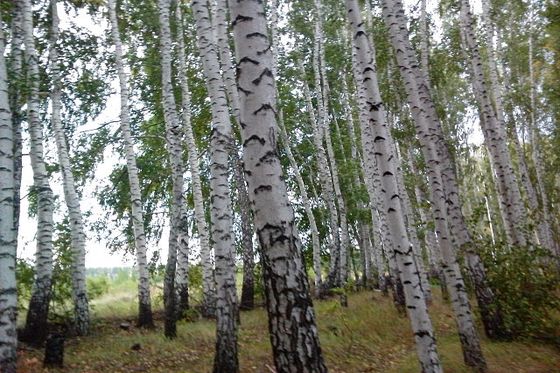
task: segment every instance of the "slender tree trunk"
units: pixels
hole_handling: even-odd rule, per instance
[[[235,178],[238,191],[238,203],[241,213],[241,222],[243,253],[243,279],[240,309],[249,310],[254,308],[254,257],[252,219],[246,183],[243,174],[243,165],[241,159],[237,158],[234,165]]]
[[[329,241],[329,250],[331,257],[330,269],[328,281],[325,285],[326,289],[334,287],[338,285],[339,276],[337,275],[339,266],[338,262],[340,247],[340,238],[338,226],[338,211],[336,207],[334,187],[323,142],[323,132],[317,119],[315,113],[312,103],[311,94],[307,82],[303,78],[303,89],[308,112],[313,130],[313,138],[316,154],[318,174],[321,185],[323,191],[322,196],[326,203],[328,211],[331,238]],[[314,53],[315,71],[318,71],[318,53]],[[298,61],[300,72],[304,78],[305,73],[302,62]],[[318,100],[319,110],[321,112],[322,100]]]
[[[204,201],[200,176],[199,154],[194,137],[191,119],[191,97],[186,72],[186,61],[181,2],[177,2],[176,13],[176,19],[179,65],[178,73],[181,85],[182,99],[182,113],[183,125],[188,153],[188,160],[190,168],[193,192],[193,198],[197,231],[199,240],[203,281],[202,282],[202,314],[206,317],[213,317],[215,314],[215,285],[210,242],[209,244],[208,226],[205,215]]]
[[[322,357],[314,313],[308,287],[306,270],[304,265],[293,211],[289,202],[276,147],[276,100],[273,70],[273,59],[266,24],[266,18],[262,2],[230,2],[231,15],[237,56],[238,88],[240,93],[242,133],[245,167],[249,189],[249,195],[253,208],[256,230],[260,245],[272,348],[277,372],[294,373],[312,372],[317,373],[327,372]]]
[[[382,177],[383,191],[383,203],[382,207],[386,212],[394,243],[393,248],[404,289],[408,311],[415,337],[419,361],[423,372],[442,372],[439,360],[432,324],[428,314],[426,303],[422,294],[412,255],[412,249],[407,235],[396,176],[398,166],[397,159],[392,155],[393,141],[387,125],[383,106],[378,87],[375,63],[375,51],[364,27],[357,0],[346,0],[348,18],[353,36],[353,52],[356,56],[357,69],[361,75],[357,77],[358,82],[363,88],[362,93],[367,96],[362,99],[367,103],[368,115],[368,123],[361,121],[362,127],[362,146],[366,162],[370,164],[372,169],[376,164]]]
[[[33,170],[34,190],[37,195],[37,245],[35,271],[35,278],[24,331],[23,335],[25,340],[37,345],[42,344],[45,340],[47,332],[47,321],[51,291],[51,286],[53,266],[53,211],[54,207],[52,190],[50,186],[44,158],[43,145],[43,130],[40,115],[40,104],[39,97],[40,83],[38,59],[33,33],[33,18],[31,0],[22,0],[21,5],[23,20],[22,27],[24,32],[25,54],[28,70],[27,74],[29,85],[27,108],[27,120],[29,125],[31,166]]]
[[[14,222],[14,188],[15,184],[14,175],[14,134],[8,94],[9,89],[7,75],[6,62],[4,56],[6,42],[4,36],[3,31],[0,27],[0,371],[4,373],[16,373],[17,351],[17,333],[16,329],[17,313],[16,259],[17,243],[17,237]],[[1,13],[0,16],[0,24],[2,24]]]
[[[86,254],[86,240],[79,197],[76,188],[69,157],[68,147],[62,126],[61,109],[62,83],[58,58],[59,19],[56,0],[51,0],[51,15],[52,21],[51,37],[49,49],[49,57],[51,69],[51,78],[52,82],[51,97],[52,112],[51,117],[51,124],[55,135],[59,162],[62,174],[64,193],[69,216],[71,235],[72,267],[72,295],[74,303],[75,324],[76,332],[80,335],[88,334],[90,321],[89,310],[89,304],[87,295],[85,258]]]
[[[321,251],[319,233],[315,218],[303,179],[299,170],[298,165],[290,147],[289,139],[284,126],[282,111],[281,109],[278,121],[278,125],[282,142],[296,179],[306,214],[308,218],[311,232],[312,244],[314,279],[315,292],[317,297],[319,297],[321,292],[322,280]]]
[[[232,225],[232,207],[228,180],[230,147],[233,143],[231,133],[232,131],[224,84],[220,74],[220,64],[217,50],[212,42],[212,25],[210,21],[208,5],[203,1],[196,0],[191,3],[196,22],[198,43],[203,65],[207,88],[212,105],[212,128],[210,144],[211,167],[210,167],[212,237],[216,259],[216,289],[217,301],[216,305],[217,331],[216,353],[214,363],[214,373],[238,373],[237,334],[237,301],[235,279],[234,244]]]
[[[231,146],[232,162],[232,166],[234,169],[234,175],[238,188],[236,189],[240,214],[242,243],[243,247],[243,280],[241,301],[240,308],[245,309],[252,309],[254,306],[254,265],[253,228],[251,223],[252,219],[250,211],[249,199],[243,172],[243,164],[238,154],[237,144]],[[227,26],[227,0],[216,0],[216,6],[212,13],[212,22],[216,37],[216,45],[218,50],[222,73],[223,81],[234,119],[239,128],[239,98],[235,78],[235,71],[232,62]]]
[[[166,140],[172,176],[172,200],[170,208],[170,231],[168,257],[164,282],[165,326],[165,335],[169,338],[176,338],[176,324],[177,316],[186,310],[179,307],[179,303],[188,306],[188,221],[184,196],[184,167],[182,159],[182,131],[177,113],[172,81],[171,62],[172,58],[171,51],[170,8],[171,0],[158,0],[158,4],[160,28],[160,50],[162,74],[162,100],[166,132]]]
[[[532,1],[529,2],[530,14],[529,20],[530,24],[528,45],[529,43],[529,78],[531,103],[530,110],[529,133],[529,139],[532,151],[531,154],[536,173],[537,186],[541,199],[541,204],[542,218],[538,223],[539,235],[541,243],[553,255],[559,256],[560,252],[557,251],[558,247],[558,243],[554,241],[552,230],[552,221],[549,206],[549,201],[544,182],[544,167],[541,149],[540,132],[537,123],[536,84],[534,75],[533,58],[533,20],[534,14]]]
[[[422,152],[426,161],[430,185],[430,192],[438,239],[442,252],[443,258],[448,266],[454,267],[456,252],[465,252],[469,269],[474,280],[477,297],[488,335],[494,335],[503,327],[499,313],[495,308],[494,296],[486,281],[485,269],[479,256],[474,250],[472,240],[462,213],[457,180],[449,151],[445,143],[442,127],[437,115],[429,89],[429,84],[419,67],[409,37],[404,9],[400,0],[385,0],[383,11],[403,80],[419,140],[422,146]],[[463,338],[475,338],[471,341],[463,341],[466,363],[484,369],[485,365],[480,348],[476,349],[474,324],[470,326],[463,325],[466,329]],[[459,303],[468,306],[468,298],[466,294],[455,297],[450,286],[461,292],[464,288],[453,287],[450,282],[451,273],[445,270],[446,278],[452,299],[456,299]],[[456,315],[469,319],[469,313],[456,307]],[[446,239],[451,239],[454,247],[450,246]],[[458,265],[457,279],[461,277]],[[472,324],[472,320],[467,320],[466,324]]]
[[[11,76],[14,78],[9,82],[10,86],[10,91],[9,95],[12,118],[14,157],[14,220],[15,234],[17,239],[19,232],[20,202],[20,195],[23,165],[22,160],[22,151],[23,147],[22,140],[22,111],[23,87],[25,80],[23,73],[23,52],[22,47],[23,41],[22,18],[21,2],[15,1],[12,16],[11,61]]]
[[[115,47],[115,58],[120,87],[120,127],[125,148],[128,176],[130,188],[131,208],[131,216],[135,241],[136,256],[139,275],[138,292],[139,305],[138,324],[141,327],[146,327],[150,328],[154,326],[151,305],[149,275],[147,267],[146,246],[146,238],[144,230],[144,222],[141,192],[133,140],[130,127],[128,79],[124,67],[122,45],[120,34],[118,27],[116,11],[116,0],[108,0],[109,17],[111,25],[112,40]]]
[[[515,246],[528,246],[526,221],[527,212],[522,201],[518,182],[513,167],[510,154],[506,144],[505,125],[497,116],[490,99],[489,94],[491,88],[485,78],[483,68],[483,64],[479,49],[474,32],[474,22],[468,0],[461,0],[460,20],[461,34],[463,41],[463,46],[468,56],[471,67],[473,89],[479,106],[481,121],[480,121],[485,140],[495,172],[498,192],[501,196],[501,210],[508,243]]]

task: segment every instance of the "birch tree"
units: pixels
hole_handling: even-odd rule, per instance
[[[519,185],[514,171],[510,153],[507,147],[504,123],[497,116],[489,96],[491,88],[485,77],[483,69],[483,63],[479,49],[479,45],[474,33],[474,21],[468,0],[460,0],[460,24],[463,47],[469,59],[473,88],[479,109],[481,118],[480,123],[492,165],[495,171],[497,191],[501,198],[500,203],[500,209],[508,243],[515,246],[527,246],[527,228],[525,222],[526,210],[522,200]]]
[[[458,185],[450,154],[445,141],[441,124],[432,99],[426,74],[419,67],[416,56],[410,42],[406,19],[401,0],[384,0],[383,5],[383,14],[388,29],[398,65],[405,84],[405,89],[409,106],[415,125],[423,156],[426,162],[429,185],[428,189],[438,240],[444,260],[444,273],[452,299],[459,300],[459,294],[453,294],[455,288],[462,294],[460,303],[468,307],[468,298],[465,291],[464,284],[458,287],[450,283],[450,277],[454,277],[457,281],[462,282],[458,265],[453,275],[449,271],[450,266],[455,267],[456,252],[465,252],[469,269],[474,281],[477,297],[487,333],[491,337],[499,334],[499,329],[503,328],[499,314],[494,305],[494,296],[486,281],[485,270],[479,255],[474,249],[471,236],[462,213]],[[473,341],[463,341],[463,348],[468,349],[475,348],[476,342],[474,325],[470,319],[470,332],[465,331],[466,334],[473,334]],[[482,360],[475,356],[482,352],[478,346],[478,352],[465,353],[468,365],[477,366]],[[456,308],[456,315],[469,320],[470,312]]]
[[[30,155],[33,174],[33,185],[34,191],[37,195],[37,248],[35,258],[35,277],[27,315],[25,329],[23,333],[24,338],[31,343],[40,345],[46,339],[47,327],[47,322],[51,292],[53,265],[53,193],[49,183],[49,179],[44,158],[43,141],[43,131],[41,119],[39,93],[40,89],[39,62],[33,34],[33,20],[32,5],[30,0],[21,0],[22,17],[22,27],[24,35],[25,53],[25,59],[27,63],[27,77],[29,83],[27,105],[27,119],[30,137]]]
[[[110,18],[112,41],[115,47],[115,59],[119,81],[120,89],[120,129],[125,150],[129,184],[130,188],[131,210],[131,216],[135,241],[136,257],[139,275],[138,292],[139,310],[138,321],[138,325],[144,327],[153,327],[153,321],[151,305],[149,275],[147,267],[146,246],[146,238],[144,230],[144,222],[141,192],[133,140],[130,125],[128,78],[125,70],[123,58],[123,48],[117,22],[116,5],[116,0],[108,0],[109,20]]]
[[[171,35],[169,15],[171,0],[158,0],[158,4],[160,28],[160,58],[162,74],[162,100],[166,130],[166,140],[172,176],[172,200],[170,208],[170,232],[168,258],[164,282],[164,298],[166,319],[165,324],[165,335],[169,338],[176,338],[176,323],[177,313],[185,311],[183,307],[179,310],[176,301],[176,290],[180,297],[180,303],[188,302],[188,283],[186,282],[188,273],[188,217],[186,211],[186,202],[184,196],[184,168],[182,158],[182,136],[183,132],[179,122],[173,90],[171,66]],[[180,288],[175,289],[176,281]]]
[[[62,175],[64,194],[69,216],[71,241],[72,261],[72,295],[74,304],[75,324],[76,331],[80,335],[86,335],[89,330],[90,319],[89,312],[89,303],[87,294],[85,258],[86,254],[86,237],[80,203],[80,199],[77,192],[69,156],[69,151],[62,123],[61,110],[62,82],[59,61],[58,41],[59,35],[59,19],[56,0],[51,0],[51,38],[49,48],[50,74],[52,87],[50,96],[51,102],[51,123],[55,136],[59,162]]]
[[[200,248],[201,263],[203,280],[202,283],[202,314],[207,317],[215,315],[215,296],[214,275],[208,231],[208,225],[206,221],[201,179],[200,178],[199,154],[194,137],[191,116],[191,96],[186,73],[186,63],[185,48],[181,2],[177,2],[176,11],[176,19],[178,50],[178,57],[179,65],[178,72],[181,88],[182,118],[186,144],[188,152],[188,160],[190,168],[193,193],[194,210]]]
[[[228,178],[229,168],[229,156],[233,142],[231,135],[232,131],[224,84],[220,74],[220,65],[218,53],[213,42],[212,26],[207,1],[194,0],[191,4],[196,23],[198,45],[202,61],[207,90],[211,100],[212,122],[212,128],[210,142],[210,150],[211,164],[210,169],[212,238],[216,260],[216,301],[217,337],[214,364],[214,373],[238,372],[237,337],[237,300],[235,278],[234,245],[232,226],[232,208]]]
[[[15,373],[17,358],[17,332],[16,328],[17,310],[16,262],[17,237],[14,221],[14,141],[8,90],[8,83],[6,63],[4,55],[6,43],[2,27],[0,27],[0,339],[0,371],[6,373]],[[0,25],[3,24],[0,13]]]
[[[312,303],[309,293],[306,270],[301,255],[300,244],[293,211],[289,202],[276,147],[276,97],[273,70],[273,60],[263,4],[258,2],[229,2],[236,52],[238,89],[240,96],[240,112],[243,147],[243,157],[253,211],[255,227],[259,241],[265,286],[265,295],[269,320],[269,329],[276,370],[280,372],[327,372],[322,356]]]
[[[382,178],[383,190],[382,197],[384,202],[380,207],[386,211],[394,247],[393,249],[397,264],[403,283],[407,307],[416,342],[416,346],[422,372],[442,372],[437,350],[434,333],[424,297],[422,293],[416,266],[412,257],[413,253],[407,234],[396,176],[398,166],[397,160],[392,154],[393,141],[387,125],[385,114],[378,86],[375,62],[375,51],[366,31],[365,26],[360,13],[360,9],[356,0],[346,0],[346,8],[352,34],[353,51],[359,75],[356,79],[363,88],[362,92],[365,96],[362,101],[367,104],[368,122],[360,121],[362,133],[362,146],[367,167],[367,172],[371,174],[373,168],[378,167]]]

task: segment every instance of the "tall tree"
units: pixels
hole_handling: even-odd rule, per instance
[[[379,91],[375,62],[375,50],[366,30],[360,13],[360,9],[356,0],[346,0],[347,13],[353,37],[353,51],[359,75],[356,79],[361,87],[360,93],[365,96],[361,101],[367,105],[368,122],[361,121],[362,137],[362,144],[365,160],[368,164],[366,172],[373,173],[377,167],[382,179],[383,189],[382,195],[383,203],[380,207],[386,212],[389,226],[393,240],[393,250],[403,284],[407,307],[415,337],[418,356],[423,372],[442,372],[437,350],[434,333],[424,297],[422,293],[416,266],[414,264],[412,248],[407,235],[396,176],[398,169],[397,159],[393,153],[393,140],[386,122],[385,112]]]
[[[35,278],[23,336],[30,342],[36,344],[41,344],[45,339],[48,331],[47,322],[51,291],[53,267],[53,218],[54,200],[53,193],[49,184],[49,177],[44,159],[43,142],[43,130],[40,111],[40,100],[39,95],[40,89],[39,60],[33,34],[33,17],[31,0],[21,0],[22,17],[22,28],[24,33],[25,57],[27,64],[27,76],[29,84],[28,90],[27,119],[29,127],[31,164],[33,171],[33,185],[34,191],[37,195],[37,245],[35,269]]]
[[[62,123],[61,110],[62,83],[59,60],[58,40],[60,32],[59,27],[59,19],[57,7],[57,0],[50,0],[52,26],[49,50],[50,74],[52,87],[50,96],[51,102],[51,123],[55,136],[59,162],[62,174],[64,194],[69,216],[72,257],[72,295],[74,303],[75,325],[76,330],[79,335],[86,335],[89,330],[90,321],[88,295],[87,297],[85,260],[86,252],[86,240],[79,196],[77,192],[69,156],[69,151]]]
[[[108,0],[108,6],[112,40],[115,47],[115,60],[119,79],[120,89],[120,128],[125,149],[129,183],[130,187],[131,211],[131,217],[133,225],[137,263],[139,275],[138,292],[139,306],[138,325],[144,327],[153,327],[153,319],[151,306],[149,274],[147,266],[146,247],[146,238],[144,230],[144,222],[141,192],[133,140],[130,125],[129,100],[128,79],[125,71],[123,57],[123,49],[118,24],[116,10],[116,0]]]
[[[188,218],[186,210],[186,202],[184,196],[184,173],[182,141],[183,132],[179,122],[173,88],[171,63],[172,57],[171,48],[170,8],[171,0],[158,0],[158,4],[160,28],[160,57],[162,76],[162,100],[166,130],[166,140],[172,176],[172,200],[170,206],[170,229],[168,257],[164,282],[165,324],[165,335],[169,338],[176,338],[176,325],[177,313],[185,310],[179,310],[176,300],[176,290],[182,298],[182,304],[187,296],[187,307],[188,305],[188,285],[186,281],[187,277],[188,253]],[[175,289],[176,280],[181,288]],[[178,275],[179,271],[182,275],[180,279]]]
[[[237,79],[240,96],[240,105],[243,148],[243,157],[261,256],[272,348],[277,371],[286,373],[327,372],[322,356],[311,298],[309,293],[306,270],[303,260],[293,211],[289,201],[276,146],[276,96],[273,71],[273,60],[263,3],[254,1],[229,2],[234,36],[238,74]]]
[[[207,90],[211,101],[212,121],[212,128],[210,140],[210,155],[211,161],[210,168],[212,240],[215,252],[216,262],[216,302],[217,338],[213,372],[229,373],[238,372],[237,335],[237,301],[235,277],[234,246],[234,240],[232,226],[232,207],[228,177],[229,171],[229,157],[233,143],[232,129],[224,84],[220,72],[220,63],[217,49],[213,41],[213,33],[208,3],[203,0],[194,0],[191,4],[196,23],[198,45],[202,61]]]
[[[528,246],[526,218],[527,212],[522,199],[519,184],[514,170],[510,152],[507,146],[504,122],[498,117],[490,99],[491,87],[484,74],[483,63],[478,42],[475,35],[474,20],[468,0],[460,0],[460,24],[463,47],[469,60],[472,83],[480,114],[480,123],[495,175],[497,191],[500,198],[500,209],[508,243],[514,246]]]
[[[14,220],[14,140],[8,90],[8,82],[6,64],[4,56],[6,41],[4,37],[3,28],[0,26],[0,176],[0,304],[0,371],[6,373],[15,373],[17,357],[17,333],[16,329],[17,309],[16,260],[17,239]],[[0,11],[0,25],[3,24]]]
[[[478,340],[470,311],[461,307],[470,308],[468,299],[456,257],[456,252],[465,252],[468,266],[474,281],[477,297],[488,336],[496,336],[503,327],[495,302],[494,296],[486,281],[485,270],[480,257],[475,250],[465,219],[462,213],[457,180],[449,151],[444,136],[442,127],[430,91],[430,85],[425,72],[420,69],[417,58],[411,45],[403,6],[401,0],[384,0],[383,5],[383,12],[401,75],[403,79],[409,107],[414,120],[415,128],[425,161],[429,184],[428,190],[444,266],[443,270],[452,300],[459,303],[454,306],[459,327],[464,329],[461,333],[467,365],[484,366],[480,348],[475,341]]]

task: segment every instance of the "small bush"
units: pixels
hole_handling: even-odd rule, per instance
[[[513,339],[533,338],[550,340],[558,337],[557,331],[560,326],[560,320],[554,317],[556,312],[560,310],[560,300],[558,296],[560,287],[560,280],[553,264],[554,259],[550,257],[547,251],[538,247],[533,249],[515,247],[511,248],[504,245],[491,247],[489,245],[484,255],[489,283],[496,295],[497,303],[502,315],[507,334]]]

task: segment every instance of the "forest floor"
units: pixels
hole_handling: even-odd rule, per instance
[[[66,340],[65,369],[42,370],[42,351],[24,348],[19,352],[20,373],[115,373],[119,372],[206,373],[211,371],[213,359],[215,332],[214,322],[207,320],[179,323],[177,339],[171,341],[164,338],[161,319],[157,324],[157,329],[148,331],[139,329],[121,330],[118,325],[127,320],[126,316],[102,317],[98,315],[91,336]],[[349,308],[342,308],[336,299],[315,302],[321,342],[329,372],[334,373],[350,373],[373,372],[398,373],[419,372],[412,335],[407,318],[397,313],[390,299],[377,292],[360,292],[349,296]],[[491,373],[549,373],[560,372],[560,347],[532,341],[522,342],[492,342],[483,338],[483,349]],[[239,330],[239,352],[240,372],[275,373],[270,347],[266,313],[263,308],[241,313],[241,324]],[[449,305],[442,303],[437,294],[435,301],[429,309],[436,328],[438,347],[445,372],[473,372],[464,366],[458,337]],[[140,351],[131,349],[134,344],[140,344]]]

